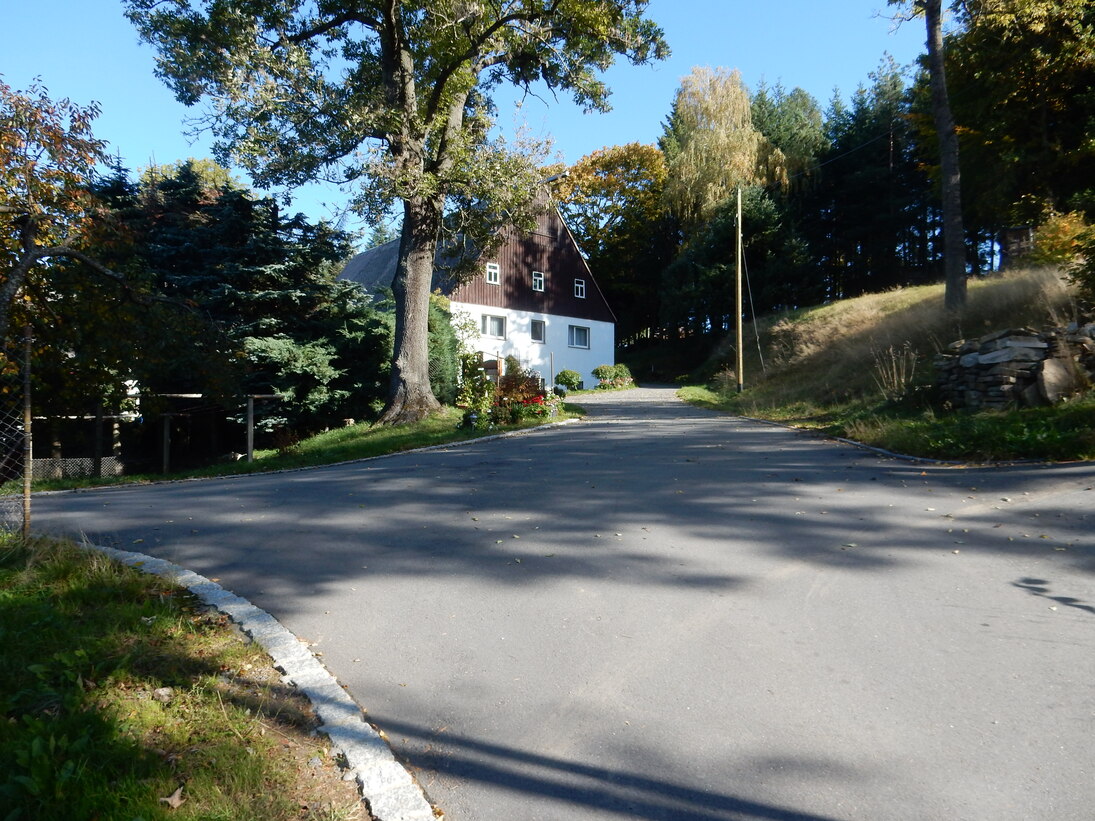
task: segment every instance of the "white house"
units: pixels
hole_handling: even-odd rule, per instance
[[[581,373],[586,388],[598,384],[591,370],[601,364],[614,364],[615,338],[615,317],[595,281],[573,237],[556,209],[551,207],[538,217],[533,232],[520,232],[512,228],[503,229],[503,241],[495,254],[480,260],[474,278],[456,285],[439,278],[438,283],[450,300],[453,313],[471,316],[480,333],[472,346],[490,360],[514,355],[526,369],[538,371],[550,385],[555,375],[566,368]],[[393,241],[358,254],[347,265],[340,277],[358,282],[371,291],[390,286],[395,272],[399,241]]]

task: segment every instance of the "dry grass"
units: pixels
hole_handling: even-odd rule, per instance
[[[832,405],[881,396],[880,375],[888,388],[889,383],[879,369],[891,365],[885,352],[901,351],[904,367],[928,379],[931,358],[946,345],[959,339],[976,337],[1000,328],[1064,324],[1076,317],[1075,299],[1066,280],[1056,270],[1044,268],[987,277],[970,283],[967,311],[959,318],[943,309],[943,285],[921,286],[868,295],[759,321],[760,352],[755,343],[746,342],[745,371],[748,396],[742,398],[744,411],[798,404]],[[728,344],[714,355],[718,362],[730,362],[733,356]],[[745,334],[746,340],[755,340],[756,334],[750,327]]]

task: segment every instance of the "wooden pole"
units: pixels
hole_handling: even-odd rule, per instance
[[[31,489],[33,477],[32,410],[31,387],[31,368],[32,342],[31,327],[28,323],[24,328],[24,360],[23,389],[24,393],[23,410],[23,424],[24,436],[23,451],[24,455],[23,478],[23,512],[22,535],[24,539],[29,538],[31,521]]]
[[[102,402],[98,402],[96,406],[93,435],[93,462],[92,473],[95,478],[102,478],[102,464],[104,444],[103,439],[103,422],[104,410]]]
[[[246,462],[253,463],[254,445],[254,396],[248,396],[247,400],[246,417],[247,415],[246,446],[247,451],[246,458]]]
[[[742,244],[742,192],[740,186],[737,191],[737,219],[736,242],[736,289],[735,300],[736,322],[736,350],[737,354],[736,363],[737,392],[740,394],[743,390],[744,380],[743,334],[742,277],[742,263],[743,259]]]
[[[162,419],[163,419],[162,440],[162,471],[165,475],[169,472],[170,464],[170,426],[171,414],[164,413]]]

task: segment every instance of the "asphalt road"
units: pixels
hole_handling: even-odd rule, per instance
[[[166,558],[212,578],[270,612],[317,650],[416,773],[428,794],[452,821],[810,819],[1093,819],[1095,813],[1095,464],[969,469],[911,464],[784,429],[687,408],[667,390],[645,389],[590,398],[586,421],[530,435],[289,474],[36,497],[37,526],[90,533],[97,541]]]

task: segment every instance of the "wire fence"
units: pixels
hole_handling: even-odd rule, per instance
[[[22,532],[24,525],[24,505],[23,482],[26,436],[24,429],[24,374],[22,366],[24,359],[20,350],[17,354],[0,357],[0,532]]]

